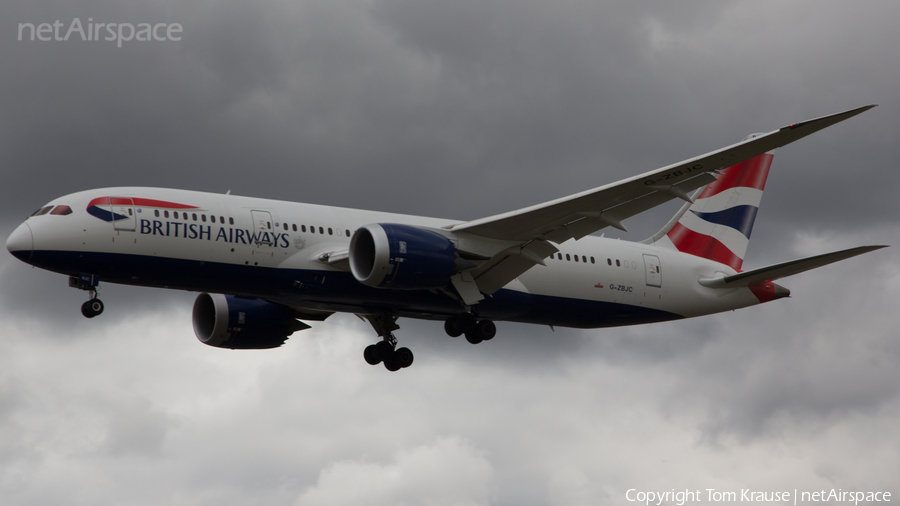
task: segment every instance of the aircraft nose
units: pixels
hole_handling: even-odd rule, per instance
[[[6,245],[7,249],[15,256],[24,262],[28,263],[32,255],[33,247],[33,236],[30,228],[26,223],[22,223],[12,233],[7,240]]]

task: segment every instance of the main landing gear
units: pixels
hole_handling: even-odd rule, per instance
[[[363,315],[359,316],[369,322],[383,340],[375,344],[367,346],[364,351],[364,357],[366,362],[371,365],[384,364],[385,368],[392,372],[410,366],[414,361],[413,353],[406,347],[397,348],[397,340],[392,331],[400,329],[396,323],[398,316],[380,315]],[[475,344],[492,339],[496,334],[496,325],[489,319],[479,319],[473,314],[468,312],[453,316],[447,319],[444,326],[447,334],[454,338],[464,334],[468,342]]]
[[[396,323],[397,317],[384,315],[365,315],[365,319],[369,321],[383,340],[364,349],[364,357],[367,363],[371,365],[383,363],[386,369],[393,372],[410,366],[414,359],[413,353],[406,347],[396,348],[397,340],[392,332],[400,328]]]
[[[445,331],[449,336],[455,338],[465,334],[467,341],[473,344],[477,344],[483,341],[491,340],[496,334],[496,326],[491,320],[487,319],[478,320],[474,314],[470,313],[463,313],[451,317],[446,320],[444,325]]]
[[[101,314],[104,309],[104,303],[98,298],[99,286],[99,277],[87,274],[82,274],[78,277],[72,276],[69,279],[69,286],[78,289],[88,291],[90,296],[89,300],[82,304],[81,311],[86,318],[92,318]]]

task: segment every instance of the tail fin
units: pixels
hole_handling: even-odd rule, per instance
[[[719,262],[740,270],[760,203],[768,173],[773,157],[772,153],[765,153],[722,170],[716,180],[705,187],[692,204],[687,203],[663,229],[651,238],[648,242]]]

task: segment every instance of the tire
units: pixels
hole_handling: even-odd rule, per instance
[[[491,320],[486,319],[478,321],[476,328],[476,333],[480,335],[485,342],[494,338],[496,334],[496,326]]]
[[[468,313],[463,313],[455,317],[456,325],[462,332],[467,334],[475,330],[477,322],[475,315]]]
[[[394,351],[391,345],[385,341],[382,341],[375,344],[375,349],[374,358],[380,362],[381,361],[387,362],[393,355]]]
[[[376,365],[381,362],[376,345],[374,344],[366,347],[364,351],[364,358],[366,362],[370,365]]]
[[[97,316],[93,311],[91,305],[91,301],[87,301],[81,305],[81,311],[84,317],[88,318],[92,318]]]
[[[444,325],[444,329],[447,334],[448,335],[453,338],[456,338],[463,334],[463,332],[456,324],[456,317],[451,317],[446,320]]]
[[[395,360],[387,360],[383,362],[385,367],[388,371],[395,372],[402,368],[401,367]]]
[[[395,351],[393,360],[402,368],[406,368],[410,366],[413,362],[414,358],[413,353],[408,348],[402,347]]]
[[[483,341],[483,337],[481,337],[481,335],[474,331],[470,332],[467,332],[465,335],[467,341],[472,344],[478,344],[482,342]]]

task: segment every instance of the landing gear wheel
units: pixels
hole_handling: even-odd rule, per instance
[[[403,347],[398,349],[394,352],[393,360],[402,368],[406,368],[410,366],[413,362],[414,358],[413,353],[407,348]]]
[[[371,365],[376,365],[382,361],[378,353],[377,345],[373,344],[366,347],[364,351],[364,357],[366,362]]]
[[[484,341],[490,340],[494,338],[496,334],[496,327],[494,323],[490,320],[485,319],[478,321],[475,331],[481,336]]]
[[[87,318],[91,318],[95,317],[99,315],[103,312],[104,308],[103,302],[99,299],[92,299],[87,301],[82,305],[81,310],[82,314]]]
[[[392,345],[386,341],[382,341],[375,344],[374,356],[377,360],[376,364],[382,361],[387,361],[391,358],[394,353],[394,349]]]
[[[473,330],[465,333],[467,341],[473,344],[477,344],[491,339],[496,335],[496,325],[490,320],[485,319],[477,322]]]
[[[401,369],[401,367],[396,361],[392,360],[386,360],[388,361],[384,361],[384,365],[387,370],[393,372],[395,372]]]
[[[451,317],[446,320],[444,326],[445,331],[450,337],[454,338],[458,337],[464,333],[456,324],[455,317]]]
[[[482,342],[483,338],[479,336],[476,332],[472,331],[474,332],[468,332],[465,334],[466,338],[467,341],[472,344],[478,344]]]
[[[464,313],[452,316],[445,321],[445,332],[451,337],[457,337],[463,334],[467,334],[475,330],[477,323],[475,315],[468,313]]]

